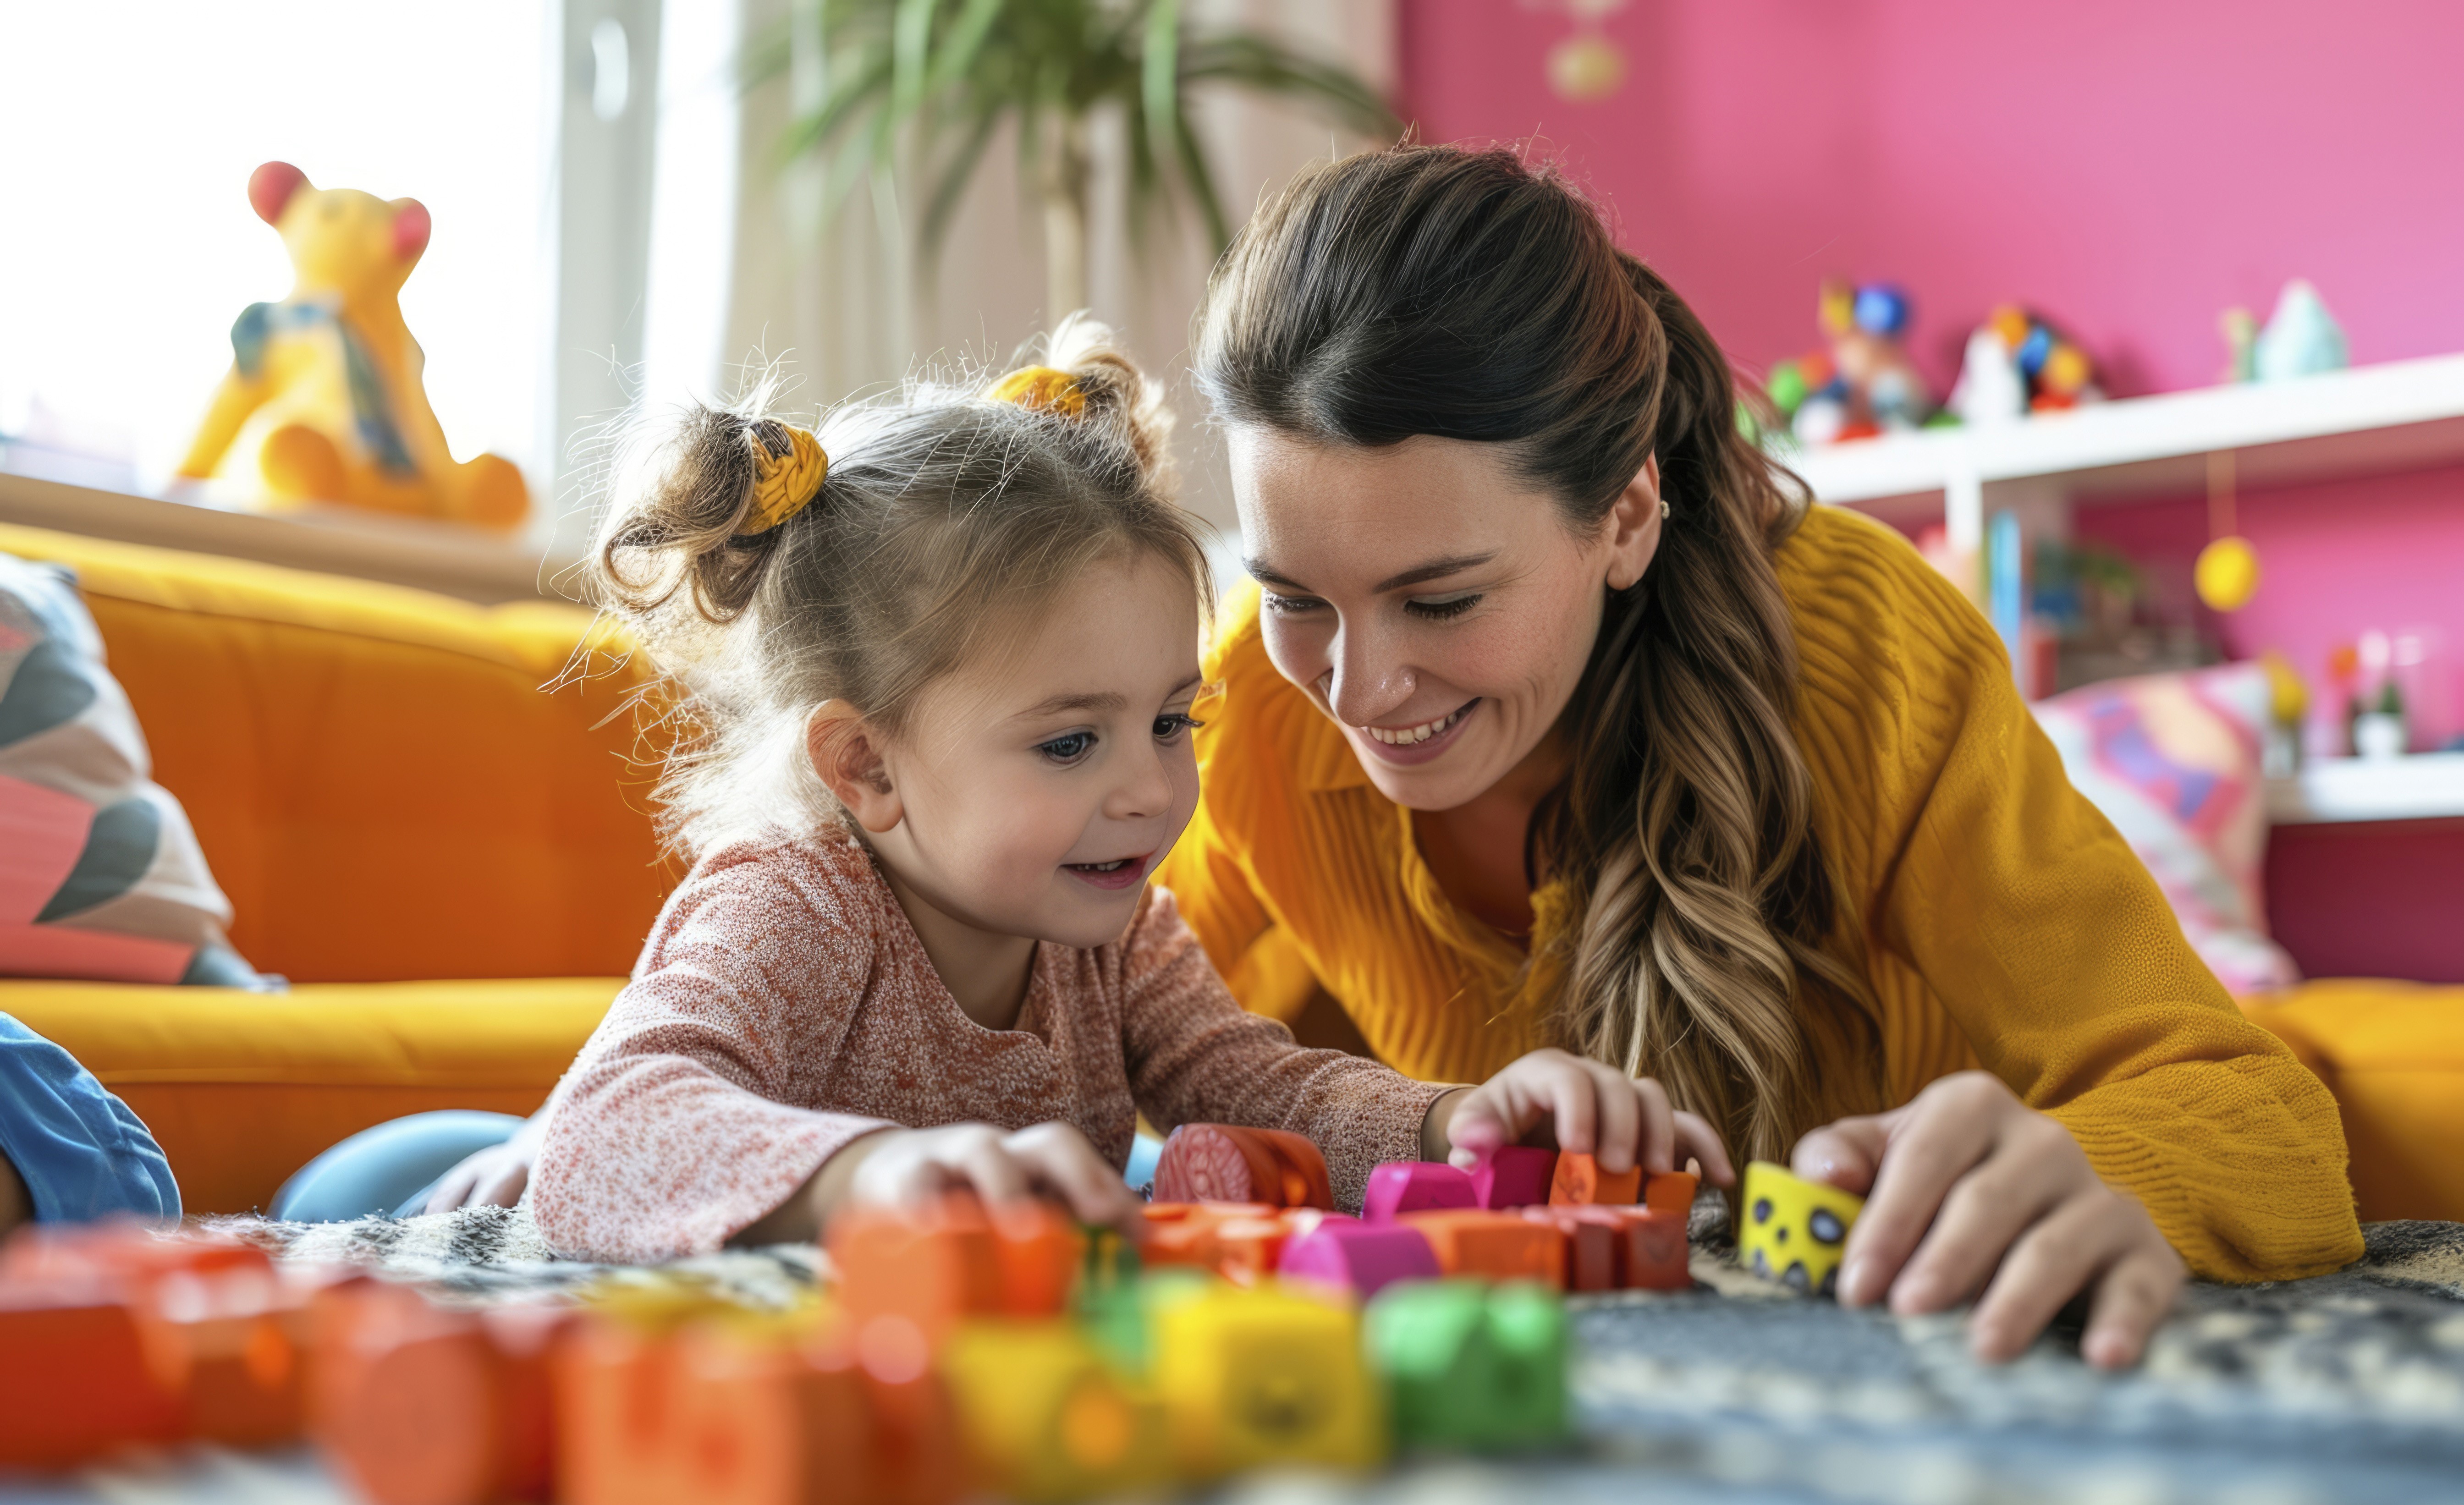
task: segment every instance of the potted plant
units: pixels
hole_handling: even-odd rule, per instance
[[[1089,122],[1106,108],[1122,112],[1133,227],[1177,202],[1195,207],[1219,252],[1232,233],[1203,144],[1189,124],[1192,91],[1216,84],[1295,99],[1369,135],[1393,135],[1400,124],[1377,94],[1353,72],[1247,30],[1193,26],[1178,0],[799,0],[803,15],[752,53],[747,73],[756,81],[789,71],[795,27],[819,37],[822,86],[815,102],[796,115],[781,144],[786,156],[825,161],[824,210],[833,214],[859,181],[885,172],[923,189],[918,260],[933,265],[974,171],[1004,125],[1014,127],[1023,183],[1041,205],[1051,321],[1088,304],[1086,234],[1091,182]]]

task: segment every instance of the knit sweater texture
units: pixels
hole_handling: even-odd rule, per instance
[[[1859,1038],[1802,996],[1824,1115],[1894,1107],[1944,1075],[1982,1066],[2069,1128],[2101,1176],[2136,1195],[2195,1274],[2220,1279],[2289,1278],[2340,1267],[2362,1254],[2336,1102],[2270,1034],[2247,1022],[2186,942],[2154,880],[2107,820],[2074,789],[2016,691],[2004,646],[1978,610],[1895,533],[1858,514],[1817,507],[1776,554],[1800,661],[1793,731],[1813,776],[1815,830],[1845,911],[1831,947],[1863,972],[1880,1006],[1880,1072]],[[1475,1081],[1551,1037],[1560,976],[1527,961],[1577,918],[1562,886],[1535,891],[1531,951],[1460,911],[1440,889],[1414,839],[1410,814],[1377,793],[1336,727],[1267,660],[1253,588],[1234,600],[1208,660],[1213,694],[1198,740],[1204,792],[1199,815],[1158,877],[1246,1007],[1289,1019],[1321,989],[1345,1009],[1379,1058],[1417,1079]]]
[[[874,1129],[981,1122],[1011,1130],[1052,1121],[1074,1124],[1115,1165],[1126,1165],[1140,1111],[1160,1129],[1198,1120],[1294,1130],[1324,1148],[1338,1200],[1356,1210],[1370,1168],[1382,1161],[1417,1159],[1425,1110],[1441,1090],[1355,1057],[1297,1047],[1284,1025],[1238,1007],[1163,891],[1150,891],[1121,941],[1092,949],[1040,944],[1021,1014],[1009,1031],[984,1029],[960,1011],[869,852],[850,840],[782,836],[721,846],[703,857],[667,904],[634,973],[553,1096],[531,1195],[537,1221],[549,1245],[566,1256],[645,1263],[709,1252],[783,1203],[838,1149]]]

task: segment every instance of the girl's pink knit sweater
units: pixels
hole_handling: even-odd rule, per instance
[[[632,977],[555,1093],[533,1182],[533,1211],[549,1244],[566,1255],[643,1263],[711,1251],[785,1201],[837,1149],[870,1129],[979,1121],[1012,1129],[1052,1120],[1073,1123],[1112,1162],[1125,1165],[1140,1110],[1161,1130],[1191,1120],[1291,1129],[1324,1148],[1339,1203],[1356,1209],[1369,1170],[1381,1161],[1417,1159],[1425,1110],[1444,1086],[1413,1081],[1367,1059],[1297,1046],[1283,1025],[1239,1008],[1164,891],[1153,890],[1122,940],[1091,950],[1041,945],[1016,1028],[991,1032],[961,1013],[868,852],[849,840],[779,837],[730,844],[706,855],[668,902]]]

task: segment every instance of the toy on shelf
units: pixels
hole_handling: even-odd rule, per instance
[[[1744,1263],[1755,1273],[1809,1294],[1834,1296],[1845,1239],[1864,1203],[1861,1197],[1829,1186],[1800,1179],[1776,1164],[1759,1161],[1749,1164],[1742,1187],[1739,1253]]]
[[[1265,1204],[1274,1207],[1313,1207],[1331,1210],[1333,1203],[1323,1155],[1306,1137],[1283,1131],[1207,1123],[1187,1123],[1173,1130],[1158,1160],[1154,1187],[1155,1200],[1167,1202],[1224,1201]]]
[[[2035,412],[2058,411],[2103,400],[2105,395],[2097,382],[2094,364],[2083,349],[2045,319],[2015,304],[1997,307],[1966,342],[1962,371],[1947,404],[1962,423],[1978,425],[2014,420]]]
[[[2255,335],[2251,347],[2251,381],[2276,382],[2346,368],[2350,363],[2346,337],[2311,283],[2297,277],[2285,283],[2267,325]]]
[[[230,480],[248,503],[277,508],[319,501],[510,532],[527,517],[530,501],[519,470],[494,453],[456,463],[423,389],[424,354],[406,328],[397,294],[429,241],[430,216],[415,200],[382,201],[355,189],[316,189],[297,167],[267,162],[250,179],[249,201],[281,235],[296,271],[295,288],[281,302],[251,304],[231,329],[234,359],[178,472],[183,478]]]
[[[1896,286],[1879,283],[1855,287],[1827,280],[1820,290],[1816,314],[1828,345],[1800,358],[1780,361],[1771,370],[1765,391],[1800,443],[1819,444],[1875,436],[1886,430],[1922,427],[1935,411],[1933,397],[1901,344],[1913,311],[1907,294]]]
[[[1568,1427],[1566,1382],[1568,1337],[1563,1305],[1547,1289],[1518,1282],[1492,1286],[1471,1281],[1446,1280],[1396,1286],[1369,1303],[1363,1333],[1371,1364],[1385,1384],[1396,1440],[1401,1448],[1494,1450],[1551,1446],[1564,1439]]]

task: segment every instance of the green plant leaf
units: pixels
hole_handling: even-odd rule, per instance
[[[1151,0],[1144,27],[1141,53],[1141,110],[1148,133],[1168,149],[1178,132],[1181,92],[1179,63],[1180,0]]]

